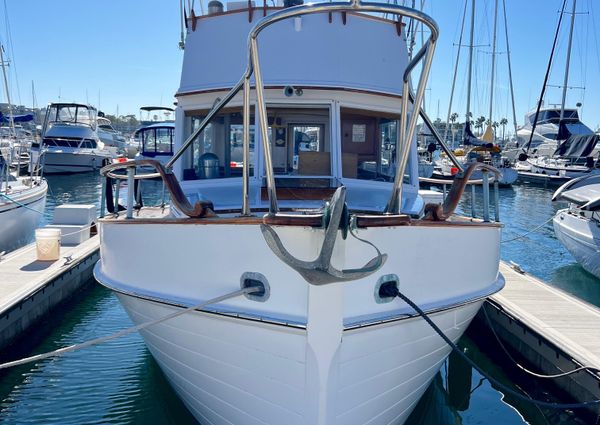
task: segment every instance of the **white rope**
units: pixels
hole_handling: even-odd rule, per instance
[[[521,239],[530,234],[540,229],[546,225],[548,223],[553,220],[554,216],[552,216],[547,220],[540,225],[530,230],[523,234],[513,238],[507,240],[503,240],[499,243],[506,243]]]
[[[79,350],[106,342],[144,329],[184,314],[194,310],[199,310],[208,305],[218,303],[222,301],[242,295],[260,291],[261,287],[247,287],[209,300],[173,313],[163,317],[147,322],[127,328],[112,334],[65,347],[52,351],[0,364],[0,369],[4,369],[25,364],[44,359],[61,356],[66,353]]]

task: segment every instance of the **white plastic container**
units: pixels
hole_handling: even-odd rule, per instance
[[[45,228],[35,229],[37,257],[37,261],[57,261],[60,257],[61,229]]]

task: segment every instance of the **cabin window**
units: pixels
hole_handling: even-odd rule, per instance
[[[341,108],[342,173],[343,177],[369,180],[386,181],[393,181],[395,174],[396,142],[399,123],[399,115],[372,111],[358,110],[347,108]]]
[[[274,174],[278,176],[331,176],[331,166],[330,143],[328,135],[329,121],[329,109],[323,108],[297,108],[293,109],[281,108],[269,108],[268,113],[268,119],[271,130],[270,139],[271,152]],[[286,184],[278,180],[278,184]]]
[[[186,164],[184,175],[184,180],[237,177],[241,177],[243,170],[243,119],[241,109],[229,112],[218,114],[195,140]],[[250,175],[253,175],[254,155],[254,126],[250,126]],[[188,135],[196,130],[204,118],[205,113],[191,115],[191,124]],[[253,123],[253,117],[249,120]]]
[[[156,128],[155,142],[156,144],[156,152],[166,154],[172,154],[173,150],[172,149],[172,130],[169,128]]]
[[[142,144],[143,148],[142,149],[143,153],[156,153],[156,134],[153,128],[149,130],[142,131]]]

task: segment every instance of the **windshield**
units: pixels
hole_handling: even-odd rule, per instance
[[[51,105],[48,117],[48,122],[53,123],[58,122],[62,123],[83,124],[93,127],[95,120],[95,110],[83,105]]]

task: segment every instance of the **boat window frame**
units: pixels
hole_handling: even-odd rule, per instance
[[[377,114],[377,113],[399,115],[401,114],[401,97],[398,100],[398,108],[388,107],[382,106],[375,103],[364,103],[349,101],[340,101],[336,102],[337,116],[337,121],[339,125],[338,132],[336,136],[339,144],[340,162],[339,180],[341,184],[346,185],[370,185],[374,187],[390,187],[390,191],[393,186],[393,182],[344,177],[341,162],[342,147],[341,132],[341,119],[342,109],[364,110],[366,112]],[[409,175],[409,182],[403,181],[403,188],[410,188],[408,192],[417,191],[419,190],[417,139],[416,131],[411,142],[406,171]],[[410,116],[411,112],[410,109],[408,115]]]

